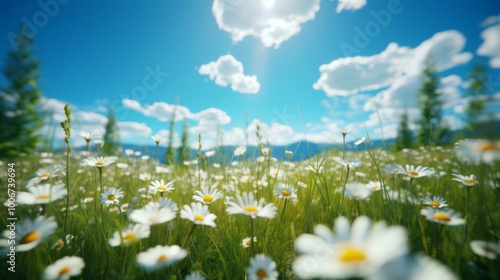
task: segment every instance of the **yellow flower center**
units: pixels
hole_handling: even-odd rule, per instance
[[[433,218],[437,220],[442,221],[448,222],[452,220],[451,219],[450,216],[444,213],[440,212],[433,214]]]
[[[246,241],[245,245],[246,243],[246,246],[250,246],[252,243],[251,239],[248,239],[250,240]]]
[[[113,194],[109,194],[107,198],[109,199],[107,200],[111,200],[111,201],[115,199],[117,197]]]
[[[479,149],[481,152],[485,152],[490,151],[500,150],[500,147],[491,142],[488,142],[479,147]]]
[[[259,188],[263,187],[263,184],[260,182],[259,182],[255,185]]]
[[[42,180],[44,180],[48,179],[51,175],[51,173],[44,173],[38,176],[38,178]]]
[[[345,164],[348,168],[349,167],[351,163],[349,162],[345,162]]]
[[[66,274],[70,271],[70,267],[66,266],[64,267],[60,270],[58,275],[61,276],[65,275]]]
[[[258,212],[258,208],[256,206],[252,205],[248,205],[243,208],[245,210],[243,211],[254,213]]]
[[[160,185],[157,189],[159,190],[157,191],[163,192],[167,190],[167,187],[163,185],[161,187]]]
[[[168,258],[165,254],[161,254],[163,255],[160,255],[157,261],[158,262],[164,262],[168,260]]]
[[[439,207],[441,204],[439,202],[435,201],[431,201],[429,204],[434,207]]]
[[[204,216],[200,215],[195,215],[194,217],[195,221],[202,221],[203,223],[204,219]]]
[[[158,220],[159,220],[160,217],[157,215],[153,216],[150,216],[149,220],[148,218],[149,222],[154,223]]]
[[[64,242],[61,240],[59,240],[57,244],[58,247],[60,247],[64,246]]]
[[[35,241],[39,239],[40,235],[40,232],[38,231],[34,231],[30,233],[29,233],[23,237],[20,241],[20,244],[28,244]]]
[[[362,261],[366,259],[366,255],[363,251],[356,248],[350,247],[346,247],[340,255],[340,257],[339,257],[342,262],[347,262]]]
[[[380,187],[377,185],[373,185],[372,188],[372,190],[376,190]]]
[[[292,193],[287,189],[283,189],[281,192],[282,195],[284,196],[288,196]]]
[[[105,165],[106,164],[102,161],[97,161],[95,164],[96,167],[101,167]]]
[[[262,268],[259,268],[256,273],[256,275],[260,278],[264,278],[268,277],[268,275],[266,271]]]
[[[40,195],[36,197],[36,200],[40,200],[49,199],[50,197],[50,195]]]
[[[415,171],[408,171],[407,173],[408,175],[417,176],[419,175],[419,173]]]
[[[208,194],[203,197],[203,201],[206,203],[209,203],[213,201],[213,196],[209,194]]]
[[[475,180],[471,179],[468,179],[464,180],[465,183],[469,185],[473,185],[475,182]]]
[[[123,242],[125,243],[129,243],[134,241],[137,240],[137,235],[135,233],[131,232],[129,233],[128,233],[124,236],[123,237]]]

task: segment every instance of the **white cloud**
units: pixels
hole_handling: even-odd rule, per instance
[[[260,40],[265,47],[270,47],[279,48],[280,44],[289,39],[300,32],[302,24],[313,19],[320,6],[320,0],[289,0],[285,1],[271,0],[214,0],[212,8],[213,14],[220,29],[230,33],[233,42],[238,42],[242,40],[247,36],[252,36]]]
[[[339,0],[339,2],[337,6],[336,11],[338,13],[342,12],[343,10],[347,10],[354,11],[358,10],[364,7],[367,3],[367,1],[365,0]]]
[[[490,16],[484,20],[481,24],[482,27],[486,27],[497,23],[500,23],[500,15],[496,15],[494,16]]]
[[[118,129],[120,135],[120,139],[124,139],[136,137],[145,137],[145,138],[150,136],[152,132],[152,129],[144,123],[133,122],[127,121],[122,121],[124,122],[119,122],[117,123]]]
[[[419,75],[425,67],[427,58],[431,55],[435,62],[436,71],[443,71],[467,62],[472,58],[472,54],[462,51],[465,45],[465,37],[457,31],[453,30],[438,33],[415,48],[404,47],[400,46],[395,43],[390,43],[383,52],[370,56],[361,56],[341,58],[334,60],[328,64],[321,65],[319,69],[321,76],[312,87],[317,90],[323,90],[329,96],[346,96],[358,93],[364,91],[381,89],[394,83],[401,78],[406,79],[412,76]]]
[[[123,99],[122,104],[127,108],[134,110],[143,114],[146,116],[154,117],[163,122],[167,122],[171,120],[174,116],[175,111],[175,121],[181,121],[187,118],[191,118],[192,114],[188,108],[183,106],[173,104],[169,104],[164,102],[156,102],[150,105],[143,107],[138,101],[130,99]]]
[[[199,73],[203,75],[208,75],[211,80],[214,80],[217,85],[224,87],[231,85],[232,90],[238,92],[248,94],[254,94],[258,92],[260,88],[260,84],[257,80],[257,77],[253,75],[249,76],[244,74],[243,64],[232,56],[228,54],[220,57],[215,61],[200,66]]]
[[[490,57],[489,63],[492,68],[500,68],[500,24],[497,24],[487,28],[481,32],[481,37],[484,41],[479,47],[477,51],[478,55]]]

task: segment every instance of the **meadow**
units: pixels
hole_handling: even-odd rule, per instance
[[[357,146],[356,151],[332,150],[302,161],[294,161],[294,151],[286,151],[280,158],[273,158],[265,144],[255,147],[241,147],[229,156],[216,150],[206,151],[200,146],[197,157],[192,161],[167,165],[160,164],[154,151],[147,155],[128,150],[119,157],[103,157],[99,148],[90,145],[88,149],[20,156],[16,160],[2,162],[0,199],[5,202],[1,217],[3,229],[1,275],[14,279],[194,279],[500,279],[500,227],[500,143],[488,140],[464,140],[450,147],[430,146],[400,151],[372,147],[369,138]],[[15,190],[15,206],[9,204],[10,189]],[[8,230],[15,217],[15,229]],[[15,255],[12,269],[12,250]]]

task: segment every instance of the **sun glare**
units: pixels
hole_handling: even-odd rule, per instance
[[[273,7],[275,4],[276,0],[262,0],[263,4],[264,7],[269,9]]]

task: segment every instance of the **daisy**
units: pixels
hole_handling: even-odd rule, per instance
[[[429,207],[421,210],[421,214],[426,217],[427,220],[446,225],[452,226],[456,226],[465,224],[465,220],[461,218],[459,214],[455,213],[455,211],[450,209],[445,209],[433,208]]]
[[[140,173],[139,175],[139,179],[142,181],[146,181],[146,182],[151,180],[151,174],[149,173]]]
[[[263,217],[273,219],[276,215],[277,207],[272,203],[264,205],[265,203],[264,199],[262,198],[258,201],[255,200],[252,193],[245,192],[241,195],[237,194],[236,199],[237,202],[227,202],[228,208],[227,206],[226,212],[229,214],[243,214],[251,216],[253,218],[259,217]]]
[[[406,173],[405,169],[401,166],[397,164],[390,164],[386,166],[385,165],[384,170],[383,168],[384,173],[394,175],[399,174],[402,172],[403,174]]]
[[[345,159],[347,160],[339,159],[339,158],[335,160],[342,165],[349,168],[354,168],[362,166],[362,162],[358,160],[352,159]]]
[[[15,231],[15,242],[16,252],[22,252],[31,250],[37,246],[55,232],[57,225],[54,217],[38,216],[35,220],[29,219],[24,219],[21,224],[16,224]],[[3,236],[7,239],[0,239],[0,247],[9,247],[13,245],[9,243],[12,241],[9,229],[3,232]]]
[[[174,201],[169,198],[160,198],[159,203],[160,208],[166,208],[170,210],[171,212],[176,213],[178,210],[177,205]]]
[[[65,172],[64,171],[65,165],[64,163],[62,164],[58,164],[54,166],[51,168],[42,168],[36,171],[36,177],[33,178],[28,181],[26,186],[29,187],[46,181],[52,178],[61,177],[59,176],[64,176]]]
[[[108,206],[112,204],[120,204],[119,199],[123,197],[124,196],[123,192],[119,189],[114,187],[109,187],[111,188],[107,188],[101,195],[101,204]]]
[[[423,200],[422,198],[423,204],[424,204],[428,205],[434,208],[443,208],[448,206],[444,198],[437,196],[433,196],[432,200],[429,196],[426,196]]]
[[[127,246],[131,244],[136,243],[141,239],[148,238],[150,234],[150,226],[142,224],[129,224],[126,229],[120,231],[115,231],[112,237],[108,240],[109,246],[115,247],[121,245]]]
[[[279,184],[275,189],[275,196],[279,198],[290,199],[297,199],[296,190],[290,185],[283,184]]]
[[[399,170],[398,174],[404,174],[410,178],[418,178],[427,176],[431,176],[435,175],[435,172],[433,168],[418,166],[417,165],[416,169],[414,165],[409,165],[407,164],[405,169],[401,166],[400,165],[396,165],[396,166]]]
[[[214,154],[215,156],[215,151],[211,150],[206,152],[205,153],[205,157],[207,157],[208,158],[213,156]]]
[[[186,204],[180,212],[181,218],[190,220],[197,225],[205,225],[210,226],[215,228],[216,226],[214,220],[218,217],[214,214],[211,214],[208,209],[208,206],[201,203],[200,202],[196,203],[192,202],[190,206]]]
[[[24,205],[47,204],[50,202],[63,198],[67,195],[67,191],[63,184],[59,184],[51,186],[50,184],[42,184],[44,185],[32,186],[28,187],[28,192],[18,192],[16,199],[19,204]]]
[[[83,259],[79,257],[75,256],[66,256],[56,261],[50,265],[45,268],[43,275],[43,279],[49,280],[50,279],[65,280],[69,279],[73,276],[77,276],[81,274],[84,267],[85,267],[85,263]]]
[[[478,255],[484,257],[491,259],[496,259],[497,255],[499,255],[500,253],[500,243],[497,243],[479,240],[474,240],[470,242],[470,246],[473,252]]]
[[[259,254],[254,257],[250,259],[250,267],[246,269],[247,275],[249,280],[259,280],[263,279],[268,280],[278,279],[279,274],[276,269],[276,263],[272,259],[263,254]]]
[[[310,165],[306,167],[305,166],[305,170],[310,171],[317,173],[322,172],[323,170],[323,166],[321,166],[321,163],[314,163]]]
[[[146,251],[142,252],[137,255],[137,265],[150,272],[154,271],[160,268],[167,267],[171,266],[187,256],[187,250],[183,249],[176,245],[170,246],[164,246],[158,245],[155,247],[151,248]]]
[[[94,140],[94,142],[93,142],[95,147],[98,148],[98,149],[103,147],[104,145],[104,141],[102,140]]]
[[[387,226],[385,222],[378,222],[373,227],[369,218],[365,216],[360,216],[351,225],[346,217],[340,217],[335,220],[334,232],[324,225],[318,225],[314,227],[314,234],[303,234],[295,240],[295,248],[300,255],[293,263],[292,267],[295,274],[300,278],[362,278],[372,275],[384,265],[395,259],[408,253],[407,231],[401,226]]]
[[[366,187],[366,185],[358,182],[354,182],[356,183],[348,183],[345,188],[345,197],[348,197],[357,200],[364,200],[371,196],[372,193],[372,189]]]
[[[369,189],[371,189],[373,191],[377,191],[381,190],[381,182],[379,181],[369,181],[365,186]]]
[[[241,156],[245,154],[246,152],[246,147],[244,146],[239,146],[241,147],[237,147],[234,151],[234,156]]]
[[[188,275],[183,279],[187,280],[206,280],[206,279],[200,272],[196,271],[197,272],[193,272]]]
[[[451,174],[457,178],[452,178],[452,180],[459,182],[464,186],[472,186],[476,185],[477,181],[476,180],[476,176],[472,174],[469,176],[463,176],[459,174]]]
[[[94,158],[96,157],[90,157],[86,159],[84,159],[81,163],[82,166],[87,166],[92,167],[94,166],[100,169],[111,164],[117,160],[117,157],[111,156],[113,157],[100,157]]]
[[[416,280],[432,280],[436,279],[443,280],[455,280],[459,279],[450,268],[436,260],[423,254],[419,254],[415,255],[407,255],[399,258],[382,267],[376,274],[369,278],[373,280],[397,280],[401,279]]]
[[[159,134],[154,134],[156,135],[150,137],[154,140],[153,141],[158,145],[163,139],[164,141],[164,137],[163,136]]]
[[[145,225],[150,225],[161,224],[172,220],[176,217],[176,212],[173,212],[170,208],[161,206],[159,203],[151,202],[147,204],[142,208],[134,210],[130,213],[129,217],[132,222],[139,223]]]
[[[286,158],[290,160],[293,156],[293,152],[288,150],[285,150],[285,154]]]
[[[277,168],[273,167],[271,167],[269,173],[271,177],[277,179],[283,177],[283,171]]]
[[[355,146],[361,145],[361,144],[365,143],[366,137],[363,137],[361,138],[354,143]]]
[[[166,184],[165,183],[163,179],[159,180],[158,180],[151,182],[151,184],[149,187],[149,191],[151,194],[155,194],[158,192],[162,194],[165,192],[170,192],[175,189],[173,187],[175,180],[172,181]]]
[[[66,245],[68,248],[72,248],[70,246],[71,241],[74,239],[74,235],[68,234],[67,234],[65,238],[66,242],[65,242],[61,239],[59,239],[56,243],[55,242],[51,248],[52,249],[60,250],[61,249]]]
[[[99,137],[100,136],[94,133],[90,133],[85,131],[80,131],[79,133],[79,137],[80,135],[86,142],[90,142],[93,138]]]
[[[342,129],[338,127],[337,128],[341,133],[343,136],[344,136],[352,130],[353,128],[346,129]]]
[[[221,191],[217,189],[216,185],[213,185],[209,188],[204,186],[202,187],[202,191],[197,190],[195,193],[196,193],[192,198],[197,201],[201,202],[205,204],[210,204],[219,199],[222,199],[224,196]]]
[[[457,155],[465,161],[475,163],[473,164],[485,163],[489,164],[495,161],[500,160],[500,141],[496,141],[480,139],[473,140],[465,140],[458,143],[456,148],[457,152]]]
[[[257,242],[257,237],[255,237],[254,236],[253,241],[251,237],[247,237],[243,239],[241,244],[244,248],[248,248],[249,247],[255,242]]]
[[[253,186],[254,188],[261,189],[264,187],[266,187],[268,184],[268,182],[264,180],[256,180],[258,181],[254,181]]]

